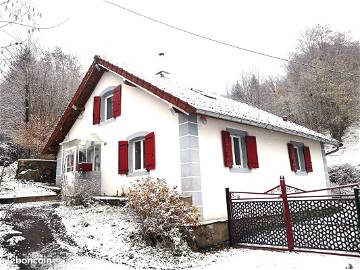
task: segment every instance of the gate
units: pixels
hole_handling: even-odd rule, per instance
[[[308,191],[296,188],[285,184],[284,178],[280,176],[280,185],[263,193],[255,192],[233,192],[226,188],[226,195],[228,218],[228,228],[230,245],[250,245],[282,248],[287,247],[288,251],[299,250],[320,250],[331,251],[360,252],[360,208],[359,189],[354,187],[359,185],[353,184]],[[354,188],[354,192],[350,194],[341,193],[346,188]],[[317,195],[320,191],[323,194]]]

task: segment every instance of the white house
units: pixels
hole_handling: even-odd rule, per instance
[[[338,146],[340,142],[271,114],[239,102],[206,93],[195,89],[182,87],[165,78],[157,76],[146,78],[131,73],[96,56],[79,87],[43,150],[43,154],[57,154],[57,183],[65,185],[76,178],[96,183],[95,193],[110,195],[122,195],[132,180],[148,176],[164,178],[171,185],[177,186],[183,195],[192,197],[193,204],[200,209],[204,221],[226,218],[225,187],[238,191],[264,191],[277,185],[280,175],[284,175],[288,184],[304,189],[320,188],[327,186],[327,168],[324,149],[325,144]],[[91,171],[79,174],[78,170]]]

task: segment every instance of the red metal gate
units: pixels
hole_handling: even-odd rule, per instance
[[[299,250],[320,250],[356,253],[360,252],[360,208],[359,189],[355,188],[358,184],[353,184],[308,191],[286,185],[284,177],[280,177],[280,185],[273,188],[263,193],[255,192],[234,192],[226,188],[226,196],[228,216],[228,224],[230,245],[250,245],[272,247],[287,247],[288,251]],[[353,192],[345,195],[341,190],[354,188]],[[327,194],[317,195],[320,191]]]

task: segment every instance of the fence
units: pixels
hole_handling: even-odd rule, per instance
[[[305,191],[285,184],[283,176],[280,180],[280,185],[263,193],[253,192],[233,192],[226,188],[226,196],[228,215],[228,223],[230,244],[255,245],[274,247],[287,247],[288,251],[299,250],[315,250],[360,252],[360,208],[359,189],[354,188],[353,194],[333,194],[334,191],[357,186],[359,184],[353,184],[309,191]],[[316,195],[321,192],[328,194]]]

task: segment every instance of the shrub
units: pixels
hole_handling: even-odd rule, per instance
[[[330,168],[329,171],[329,179],[331,183],[333,183],[341,185],[353,183],[360,183],[360,169],[357,167],[349,164],[345,164],[343,165],[335,166]]]
[[[187,239],[192,239],[192,228],[198,225],[199,213],[196,207],[189,207],[182,201],[180,195],[175,188],[170,188],[164,179],[155,179],[149,178],[138,180],[129,188],[129,205],[140,221],[140,225],[144,239],[153,244],[159,244],[166,247],[170,247],[173,251],[178,252],[183,248],[184,241],[180,240],[184,238]]]

